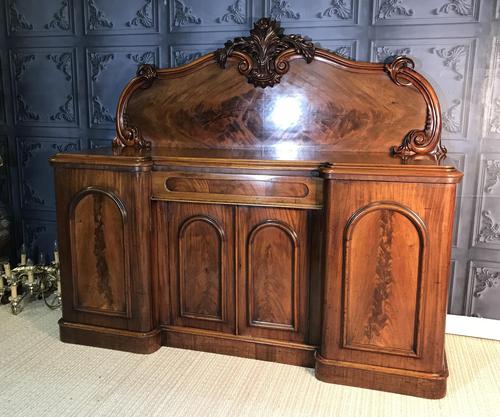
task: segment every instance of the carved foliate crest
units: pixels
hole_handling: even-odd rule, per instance
[[[313,62],[315,52],[315,47],[312,42],[306,40],[300,35],[284,35],[283,30],[276,21],[266,18],[262,18],[255,23],[249,37],[238,37],[231,41],[226,42],[225,47],[216,51],[215,56],[221,67],[225,67],[228,57],[236,55],[242,59],[238,66],[240,73],[246,76],[249,82],[257,87],[271,87],[280,82],[281,78],[289,69],[288,61],[282,59],[282,53],[290,49],[303,56],[307,63]]]

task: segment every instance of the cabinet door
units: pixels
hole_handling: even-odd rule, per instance
[[[61,255],[61,273],[63,292],[63,322],[126,330],[142,333],[151,331],[156,328],[156,319],[151,305],[154,295],[151,290],[151,251],[149,231],[150,213],[149,209],[150,189],[150,172],[139,173],[123,171],[117,172],[110,170],[104,173],[93,169],[56,168],[58,239]],[[72,338],[78,331],[72,330]]]
[[[233,333],[235,328],[234,299],[234,246],[233,223],[233,208],[228,206],[186,203],[169,203],[167,208],[169,221],[170,286],[171,290],[172,321],[174,325],[191,327]]]
[[[454,184],[395,183],[368,181],[333,181],[327,183],[326,191],[325,302],[321,356],[339,361],[437,373],[443,371],[444,324],[447,304],[448,272],[454,201]]]
[[[299,342],[305,342],[308,312],[308,287],[307,283],[308,265],[308,214],[306,210],[242,207],[237,209],[236,222],[238,226],[238,315],[239,333],[243,335]]]

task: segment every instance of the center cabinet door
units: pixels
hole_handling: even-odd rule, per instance
[[[308,214],[306,210],[247,207],[238,207],[236,211],[238,264],[238,297],[237,297],[239,334],[256,337],[306,343],[308,322],[308,252],[309,247],[308,236]]]
[[[234,282],[234,238],[233,207],[220,205],[181,203],[168,203],[169,231],[170,287],[171,285],[172,323],[178,326],[191,327],[229,333],[235,332]]]

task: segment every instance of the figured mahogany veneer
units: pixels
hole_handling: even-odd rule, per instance
[[[321,49],[299,35],[285,35],[274,20],[260,19],[249,37],[237,38],[215,52],[177,69],[159,69],[144,64],[122,93],[117,108],[117,134],[112,148],[59,154],[51,159],[55,172],[64,313],[60,323],[62,341],[149,354],[164,345],[313,367],[319,380],[430,398],[444,397],[448,372],[444,352],[444,331],[456,185],[463,176],[445,158],[446,150],[440,143],[441,120],[439,103],[433,89],[404,56],[383,64],[353,62]]]
[[[239,203],[244,204],[317,209],[322,207],[322,182],[319,178],[267,175],[219,174],[172,172],[162,172],[153,172],[152,180],[153,186],[153,199],[167,199],[173,201],[205,201],[209,199],[213,202],[230,204]]]

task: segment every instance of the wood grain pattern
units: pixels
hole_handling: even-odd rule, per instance
[[[239,301],[239,334],[300,342],[307,341],[306,328],[308,317],[308,286],[307,282],[308,264],[307,257],[309,245],[308,238],[308,220],[306,211],[301,210],[262,208],[248,208],[242,207],[237,209],[237,224],[240,225],[238,235],[239,271],[238,275]]]
[[[169,221],[168,225],[170,266],[170,283],[172,324],[183,326],[189,326],[205,329],[230,332],[234,332],[234,303],[232,295],[234,290],[234,251],[233,212],[231,207],[201,204],[162,203],[163,215],[167,216]],[[160,248],[159,256],[165,256],[166,248]]]
[[[171,177],[165,181],[165,187],[167,191],[176,192],[192,192],[220,194],[245,195],[266,196],[287,197],[304,198],[309,194],[309,190],[305,184],[298,182],[284,182],[280,183],[267,180],[256,179],[247,182],[230,179],[192,178]]]
[[[297,309],[298,299],[298,243],[296,234],[287,224],[274,220],[268,220],[254,227],[248,236],[247,251],[247,259],[248,313],[250,326],[281,329],[296,331],[299,318]]]
[[[315,362],[315,353],[317,346],[300,343],[289,342],[266,338],[240,335],[234,335],[198,329],[190,329],[174,326],[162,326],[162,339],[164,345],[180,348],[203,351],[281,363],[312,368]]]
[[[371,204],[358,210],[346,225],[344,240],[345,266],[344,270],[345,294],[343,347],[348,348],[413,356],[420,356],[419,345],[420,301],[422,297],[420,291],[422,274],[426,274],[424,261],[427,244],[427,231],[421,219],[407,208],[394,203],[379,202]]]
[[[212,218],[200,215],[192,217],[184,221],[180,227],[178,239],[179,255],[177,262],[179,269],[179,285],[180,313],[181,317],[187,317],[225,321],[226,311],[225,282],[226,278],[224,269],[226,245],[227,244],[224,233],[220,225]]]
[[[230,174],[232,175],[210,173],[166,172],[153,172],[153,198],[160,200],[214,202],[229,204],[239,203],[253,205],[293,207],[300,207],[316,209],[321,207],[323,190],[321,180],[317,178],[273,175],[258,175]]]
[[[445,358],[441,371],[437,373],[427,372],[409,371],[404,369],[376,366],[359,363],[348,362],[333,360],[327,360],[320,355],[316,355],[316,377],[321,381],[390,392],[421,397],[429,399],[438,399],[443,398],[446,394],[446,381],[449,374]]]
[[[68,341],[75,340],[92,342],[91,334],[99,339],[94,330],[85,330],[74,326],[68,329],[69,324],[79,324],[102,328],[121,330],[136,334],[137,338],[130,334],[122,339],[126,347],[129,339],[134,350],[140,350],[143,341],[145,350],[152,351],[154,342],[159,342],[159,338],[142,338],[142,334],[150,332],[157,328],[158,320],[153,305],[153,289],[157,286],[151,272],[151,246],[150,235],[151,215],[149,210],[151,190],[150,181],[150,173],[146,170],[136,172],[136,161],[130,161],[128,167],[126,161],[122,161],[116,171],[93,169],[70,168],[65,165],[57,165],[55,170],[58,229],[58,238],[63,296],[63,320],[66,331],[61,328],[61,337]],[[110,195],[116,196],[117,205],[113,199],[105,197],[102,202],[103,214],[101,218],[105,242],[108,271],[114,275],[109,282],[114,303],[123,301],[122,295],[127,287],[126,277],[128,272],[130,279],[129,291],[130,307],[127,314],[112,314],[107,310],[101,310],[108,302],[96,285],[103,277],[97,277],[97,264],[94,249],[103,243],[95,242],[94,195],[104,195],[95,190],[103,190]],[[124,256],[118,243],[123,238],[122,248],[129,252],[130,262],[125,260],[123,274],[119,279],[114,272],[122,272],[119,266]],[[86,305],[100,308],[80,309],[79,298],[84,296]],[[80,224],[78,230],[79,236],[74,240],[75,222],[75,215]],[[126,211],[126,226],[123,230],[123,211]],[[88,274],[88,275],[75,276],[75,272]],[[71,209],[72,205],[76,210],[76,214]]]
[[[124,350],[135,353],[146,354],[152,353],[159,349],[161,341],[161,336],[159,328],[148,332],[139,332],[92,325],[81,323],[68,322],[61,318],[58,323],[59,324],[61,341],[68,343],[94,346],[109,349],[120,350]]]
[[[256,89],[237,73],[236,62],[230,59],[226,70],[221,71],[215,62],[206,62],[199,72],[184,74],[179,78],[155,80],[154,88],[137,90],[129,100],[126,114],[131,125],[140,126],[144,138],[152,142],[152,147],[201,148],[245,148],[287,146],[313,146],[334,150],[365,151],[389,151],[390,147],[399,145],[409,130],[425,125],[426,117],[425,102],[419,92],[413,87],[402,88],[393,83],[381,67],[375,72],[356,72],[346,71],[330,63],[317,60],[309,64],[296,59],[286,78],[278,85],[270,89]],[[384,95],[380,94],[380,85],[384,85]],[[354,84],[356,89],[349,88]]]
[[[449,239],[452,228],[455,187],[451,184],[392,183],[388,182],[331,180],[327,182],[326,228],[333,232],[326,237],[325,248],[325,284],[324,299],[329,313],[324,315],[322,348],[321,355],[327,359],[430,372],[442,372],[444,345],[444,328],[449,261],[451,246]],[[378,262],[379,257],[388,255],[380,252],[380,244],[385,232],[380,230],[380,210],[369,211],[351,230],[350,241],[346,241],[344,231],[351,217],[365,206],[377,209],[377,204],[382,208],[396,210],[393,215],[392,247],[388,253],[391,257],[390,285],[384,282],[385,271],[377,271],[377,266],[387,267],[387,261]],[[372,316],[381,331],[370,340],[364,334]],[[349,252],[349,258],[335,248],[346,245]],[[388,293],[377,294],[377,287],[381,284]],[[343,334],[347,343],[354,343],[355,350],[350,346],[344,346]],[[426,240],[424,230],[429,234],[428,246]]]
[[[130,282],[129,273],[130,269],[128,247],[125,243],[128,239],[127,222],[127,215],[123,202],[111,192],[90,186],[76,195],[70,205],[70,227],[73,261],[73,281],[75,308],[81,311],[87,311],[119,316],[130,317]]]
[[[149,171],[154,166],[154,175],[156,171],[169,172],[188,172],[194,168],[205,168],[205,174],[221,172],[215,169],[233,169],[232,174],[237,175],[249,170],[254,174],[262,174],[268,171],[276,171],[273,175],[282,175],[284,180],[289,176],[305,175],[317,177],[320,169],[325,177],[330,172],[347,174],[364,173],[372,178],[377,175],[391,176],[391,181],[409,181],[410,173],[421,182],[442,182],[446,175],[451,181],[458,182],[463,174],[457,170],[450,158],[434,155],[420,155],[408,156],[394,155],[384,152],[360,152],[336,151],[314,147],[284,146],[283,147],[243,149],[239,148],[220,149],[167,148],[163,147],[148,149],[122,148],[102,148],[92,149],[81,152],[69,152],[61,153],[50,159],[51,163],[58,166],[67,166],[85,168],[122,170]]]

